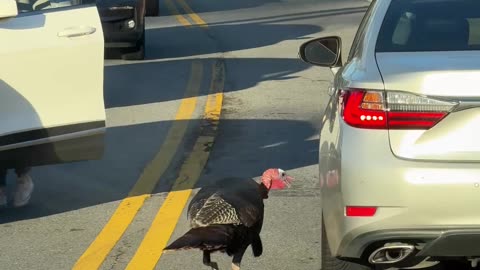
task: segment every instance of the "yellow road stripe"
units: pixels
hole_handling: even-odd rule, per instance
[[[105,259],[129,226],[149,195],[140,195],[151,193],[162,175],[170,163],[178,147],[182,140],[187,128],[189,120],[195,110],[197,98],[203,75],[203,67],[202,63],[198,61],[193,61],[191,69],[191,73],[184,99],[182,101],[176,115],[175,120],[166,137],[165,140],[155,158],[146,166],[142,174],[129,194],[130,197],[123,200],[104,228],[76,263],[73,268],[75,270],[89,270],[98,269],[102,264]]]
[[[213,144],[220,117],[223,99],[224,73],[224,67],[223,63],[217,62],[214,66],[214,70],[212,78],[212,94],[208,95],[204,116],[205,124],[202,130],[202,135],[198,138],[190,155],[181,167],[178,177],[173,185],[172,190],[168,195],[158,212],[142,242],[126,269],[131,270],[143,269],[150,270],[154,268],[159,260],[172,234],[195,185],[208,159],[210,152],[211,147]]]
[[[186,18],[181,15],[180,14],[178,10],[172,1],[173,0],[165,0],[166,2],[167,8],[169,9],[170,13],[174,15],[178,22],[187,27],[191,26],[191,24]]]
[[[206,22],[197,14],[196,14],[184,0],[177,0],[178,2],[184,9],[188,14],[193,21],[198,25],[202,27],[207,28],[208,27]]]
[[[147,193],[151,193],[155,187],[159,179],[168,167],[177,149],[180,144],[187,129],[189,122],[184,120],[190,120],[196,106],[197,96],[199,92],[203,75],[203,67],[202,63],[198,61],[194,61],[192,64],[191,76],[187,86],[187,90],[184,96],[190,96],[189,98],[185,98],[180,106],[173,125],[170,129],[165,141],[160,150],[147,167],[145,168],[143,173],[131,191],[129,195],[134,196]]]
[[[108,254],[121,236],[125,231],[137,213],[144,203],[145,200],[149,195],[140,196],[127,198],[122,201],[109,221],[102,230],[95,240],[80,258],[72,269],[77,270],[98,269],[101,265]]]

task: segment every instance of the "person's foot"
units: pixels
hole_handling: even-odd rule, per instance
[[[27,205],[30,200],[31,196],[33,192],[34,186],[32,179],[28,174],[26,174],[19,177],[17,182],[16,189],[14,197],[14,207],[21,207]]]
[[[5,207],[7,204],[7,194],[6,189],[5,187],[1,187],[0,190],[0,207]]]

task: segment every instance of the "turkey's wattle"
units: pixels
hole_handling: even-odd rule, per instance
[[[233,257],[232,262],[232,269],[239,270],[241,261],[247,248],[251,245],[254,257],[258,257],[263,253],[263,248],[260,233],[262,228],[264,215],[264,199],[268,198],[269,191],[273,189],[282,189],[289,186],[294,179],[286,174],[282,169],[268,169],[263,173],[260,184],[252,179],[230,178],[223,179],[211,186],[202,188],[191,201],[188,207],[188,218],[190,222],[191,229],[164,249],[164,251],[190,249],[199,249],[203,251],[203,264],[218,270],[218,265],[210,260],[210,254],[217,251],[224,252]]]

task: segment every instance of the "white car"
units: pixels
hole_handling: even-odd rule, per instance
[[[321,209],[323,218],[322,243],[322,270],[396,269],[416,269],[435,265],[436,269],[456,270],[478,268],[480,252],[480,125],[480,0],[372,0],[357,31],[349,53],[342,51],[342,39],[337,36],[318,38],[304,43],[299,51],[303,60],[315,65],[330,68],[335,75],[329,90],[330,98],[323,120],[319,142],[319,170],[322,199]]]
[[[95,1],[62,1],[62,5],[58,5],[59,1],[35,0],[0,0],[0,163],[2,167],[11,167],[19,164],[30,166],[43,165],[101,158],[103,154],[105,126],[105,111],[103,87],[104,61],[104,42],[102,28]]]

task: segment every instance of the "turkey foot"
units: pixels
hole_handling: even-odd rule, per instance
[[[209,266],[210,266],[212,270],[219,270],[218,265],[216,262],[210,262]]]
[[[241,262],[247,247],[248,246],[243,246],[233,255],[232,266],[232,270],[240,270],[240,264]]]
[[[204,251],[203,254],[203,264],[207,266],[211,267],[212,270],[219,270],[218,265],[216,262],[211,262],[210,252],[208,251]]]

